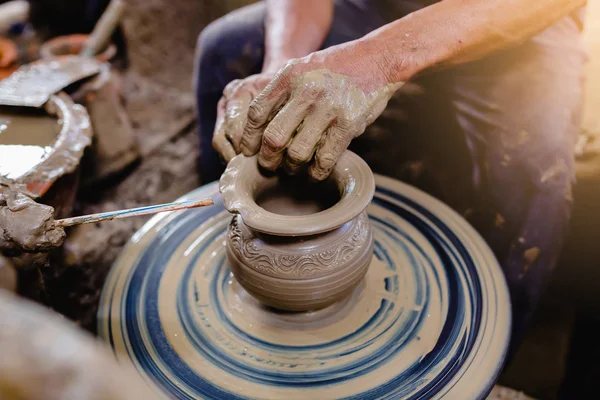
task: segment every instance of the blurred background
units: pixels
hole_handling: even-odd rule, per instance
[[[197,187],[199,182],[195,167],[198,145],[195,130],[192,74],[195,46],[198,35],[207,24],[234,9],[253,2],[240,0],[127,0],[128,12],[112,39],[117,51],[111,59],[115,78],[115,98],[119,99],[120,109],[130,128],[131,137],[122,136],[104,149],[106,171],[94,171],[93,162],[83,160],[83,176],[94,177],[81,180],[71,214],[80,215],[167,202]],[[589,0],[587,10],[584,38],[589,54],[587,69],[584,114],[577,156],[577,184],[574,195],[575,211],[569,240],[551,286],[536,317],[535,324],[515,359],[501,377],[500,383],[540,399],[583,399],[600,397],[600,303],[600,137],[600,0]],[[95,314],[102,285],[109,269],[122,247],[136,230],[146,221],[142,218],[116,221],[109,224],[80,226],[70,232],[62,252],[50,269],[42,271],[20,271],[21,294],[48,305],[66,316],[88,331],[95,332]],[[30,0],[31,16],[29,23],[12,26],[4,36],[18,44],[18,60],[4,72],[38,58],[41,44],[54,37],[78,33],[90,33],[109,0]]]

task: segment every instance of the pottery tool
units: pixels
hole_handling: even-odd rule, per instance
[[[62,227],[107,221],[111,220],[152,214],[164,212],[181,210],[214,205],[212,198],[205,198],[207,199],[178,202],[121,210],[67,218],[56,221],[56,225]]]
[[[95,55],[107,42],[123,16],[125,9],[125,3],[121,0],[112,0],[96,25],[82,49],[80,55],[88,57],[94,57]]]

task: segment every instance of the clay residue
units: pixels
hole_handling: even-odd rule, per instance
[[[555,179],[560,180],[560,176],[568,172],[568,167],[563,159],[559,159],[556,163],[542,173],[540,180],[541,183],[546,183],[551,181]]]
[[[501,228],[504,226],[505,220],[503,216],[499,213],[496,213],[495,221],[495,225],[497,228]]]
[[[66,235],[63,229],[57,226],[53,217],[54,209],[49,206],[37,203],[22,193],[9,189],[0,193],[0,250],[19,250],[29,252],[42,252],[62,245]]]
[[[531,247],[526,250],[523,255],[524,263],[523,272],[522,276],[527,273],[528,269],[535,263],[538,258],[540,253],[540,249],[537,247]]]

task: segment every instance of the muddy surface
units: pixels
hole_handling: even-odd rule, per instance
[[[6,188],[0,195],[0,250],[4,251],[9,250],[32,252],[43,252],[61,246],[66,236],[64,230],[56,225],[53,216],[54,208],[37,203],[25,195]]]
[[[50,150],[48,146],[52,145],[60,132],[60,125],[56,118],[42,113],[16,113],[4,107],[0,107],[0,161],[0,174],[12,179],[16,179],[21,176],[41,162],[47,155]]]

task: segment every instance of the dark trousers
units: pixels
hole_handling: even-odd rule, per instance
[[[519,342],[557,261],[567,230],[572,205],[571,190],[574,179],[573,146],[579,126],[585,56],[580,43],[581,20],[575,15],[563,19],[531,40],[478,61],[426,76],[404,86],[391,101],[381,117],[351,144],[351,149],[363,157],[375,172],[397,178],[414,185],[441,199],[467,218],[478,230],[493,250],[503,269],[510,289],[513,309],[513,343]],[[201,150],[200,173],[204,182],[218,179],[223,167],[211,144],[216,115],[216,105],[227,82],[260,72],[263,60],[265,4],[259,3],[235,11],[209,25],[200,35],[197,48],[195,84]],[[368,0],[342,0],[336,2],[333,24],[323,44],[324,48],[356,39],[396,18],[422,7],[422,1],[395,1],[398,14],[392,16]]]

